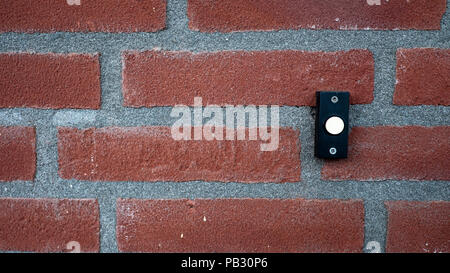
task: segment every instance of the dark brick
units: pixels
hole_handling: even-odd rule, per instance
[[[388,227],[386,252],[411,252],[418,253],[422,252],[429,253],[442,252],[446,253],[450,252],[450,202],[442,201],[429,202],[407,201],[391,201],[385,203],[388,211]]]
[[[379,1],[381,5],[369,5],[367,0],[352,1],[346,0],[255,0],[246,1],[226,0],[188,0],[188,13],[190,29],[208,32],[257,31],[267,31],[289,29],[324,29],[347,30],[399,30],[418,29],[423,30],[440,29],[440,22],[446,10],[446,0],[414,0],[413,2],[402,0]]]
[[[35,175],[36,165],[36,136],[35,129],[31,127],[0,127],[0,181],[27,180],[33,180]]]
[[[330,90],[349,91],[351,95],[351,103],[356,104],[371,103],[373,99],[374,77],[374,60],[371,52],[367,50],[355,50],[335,52],[310,52],[289,50],[285,51],[228,51],[205,53],[175,52],[153,50],[142,52],[123,52],[123,83],[124,105],[133,107],[170,106],[179,104],[193,105],[195,95],[202,97],[205,104],[226,105],[289,105],[293,106],[314,105],[315,101],[315,92],[319,90]]]
[[[117,203],[117,228],[116,232],[119,251],[126,252],[361,252],[364,239],[364,211],[363,202],[359,200],[314,200],[292,199],[283,200],[277,199],[243,199],[151,200],[119,199]]]
[[[394,104],[399,105],[441,105],[450,106],[450,49],[417,48],[415,49],[399,49],[397,52],[397,69],[396,67],[397,79],[394,97]]]
[[[0,108],[28,107],[50,109],[72,108],[85,109],[96,109],[100,108],[101,93],[100,82],[100,68],[98,55],[84,54],[56,54],[52,53],[44,54],[18,53],[5,53],[0,55]]]
[[[380,126],[378,127],[356,127],[351,129],[349,140],[349,155],[347,159],[326,162],[322,171],[322,178],[329,180],[386,180],[390,179],[399,180],[450,180],[450,162],[449,158],[450,150],[450,126],[434,127],[407,126],[403,127]]]
[[[4,198],[0,200],[0,250],[7,251],[50,252],[68,252],[66,248],[68,243],[74,241],[79,243],[81,252],[99,252],[99,208],[96,200],[88,199],[22,199]]]
[[[96,181],[186,181],[198,180],[230,182],[296,182],[300,180],[300,151],[299,132],[289,128],[280,128],[279,148],[274,151],[261,151],[260,144],[265,142],[256,140],[235,140],[211,141],[203,140],[177,141],[172,138],[170,127],[144,127],[122,128],[112,127],[110,128],[93,128],[82,130],[74,128],[59,128],[58,139],[59,167],[59,173],[62,178]]]
[[[0,32],[74,32],[152,32],[160,30],[165,27],[166,15],[166,0],[129,0],[125,1],[99,0],[94,1],[88,0],[31,1],[29,0],[2,0],[2,4],[0,7]],[[75,3],[79,1],[80,5],[70,5],[69,3]]]

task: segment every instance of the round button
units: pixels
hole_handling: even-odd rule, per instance
[[[333,135],[338,135],[343,132],[345,126],[344,121],[340,118],[336,116],[333,116],[328,119],[325,124],[325,128],[327,132]]]

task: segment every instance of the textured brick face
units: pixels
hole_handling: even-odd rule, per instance
[[[253,199],[177,200],[150,200],[118,199],[117,204],[117,239],[119,251],[128,252],[358,252],[362,250],[364,231],[363,223],[364,217],[363,201],[315,200],[292,199],[284,200]]]
[[[450,202],[424,202],[402,201],[391,201],[385,203],[388,211],[388,220],[387,243],[386,252],[420,252],[431,253],[442,252],[446,253],[450,252]]]
[[[100,68],[98,55],[78,54],[51,54],[6,53],[0,55],[0,108],[26,107],[59,109],[64,108],[97,109],[100,107]]]
[[[0,0],[0,252],[70,252],[80,246],[80,252],[254,252],[450,252],[450,95],[449,0]],[[350,93],[350,113],[349,158],[340,160],[322,160],[314,156],[314,132],[316,91],[346,91]],[[277,134],[256,132],[256,140],[250,128],[242,129],[242,118],[251,129],[256,118],[263,129],[267,114],[271,126],[283,126]],[[230,130],[209,126],[219,121],[244,131],[245,139],[228,140]],[[190,140],[174,133],[179,124],[193,125]],[[293,262],[300,273],[304,267],[303,261]],[[228,106],[234,106],[234,124],[230,124],[232,114]],[[365,200],[338,200],[334,198],[360,198]],[[300,197],[324,199],[294,199]]]
[[[388,30],[397,29],[440,29],[440,21],[446,9],[446,0],[416,0],[412,1],[400,0],[380,1],[381,5],[369,5],[368,2],[377,2],[362,0],[353,1],[343,0],[254,0],[247,1],[225,0],[188,0],[189,27],[194,30],[209,32],[219,31],[224,32],[260,30],[264,31],[288,29],[337,29],[341,30],[372,29]]]
[[[397,79],[394,97],[394,104],[401,105],[450,105],[450,49],[417,48],[415,49],[399,49],[397,52],[397,64],[396,73]]]
[[[9,251],[50,252],[63,252],[67,251],[66,247],[69,242],[74,241],[80,243],[80,252],[99,252],[99,210],[97,201],[88,199],[78,199],[74,200],[66,199],[17,199],[5,198],[0,200],[0,250]]]
[[[232,141],[194,141],[177,141],[172,138],[170,127],[135,127],[133,128],[94,128],[83,130],[71,128],[60,128],[58,135],[59,173],[62,178],[69,179],[74,178],[82,180],[121,181],[187,181],[198,180],[232,182],[295,182],[300,180],[300,153],[299,132],[292,129],[280,128],[279,147],[274,151],[261,151],[260,147],[261,141],[240,140]]]
[[[70,32],[149,32],[161,30],[165,27],[166,13],[166,0],[129,0],[125,1],[105,0],[98,0],[94,1],[90,0],[60,0],[56,1],[52,0],[42,0],[38,1],[22,0],[2,0],[2,4],[0,7],[0,32],[55,32],[59,31]]]
[[[35,129],[31,127],[0,127],[0,181],[27,180],[33,180],[34,178],[36,166],[36,142]]]
[[[170,106],[179,104],[192,105],[196,96],[201,96],[205,104],[228,105],[289,105],[293,106],[314,105],[315,101],[315,91],[320,90],[333,90],[350,91],[352,104],[370,103],[373,99],[374,61],[371,52],[367,50],[350,50],[352,51],[332,52],[278,51],[228,51],[208,53],[173,52],[163,51],[127,52],[123,53],[123,83],[124,105],[133,107],[150,106]]]
[[[326,162],[322,172],[322,179],[341,180],[384,180],[388,179],[403,180],[450,180],[450,162],[449,158],[450,150],[450,126],[433,127],[405,126],[407,127],[356,127],[352,129],[349,139],[349,158],[341,160]]]

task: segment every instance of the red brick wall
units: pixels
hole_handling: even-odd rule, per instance
[[[221,31],[225,32],[236,31],[261,30],[265,31],[285,29],[332,29],[345,30],[368,29],[386,30],[397,29],[439,29],[441,17],[445,11],[446,0],[418,0],[411,4],[406,1],[379,1],[380,5],[370,5],[373,0],[356,1],[336,0],[317,1],[313,0],[262,0],[244,1],[222,0],[205,1],[199,0],[188,0],[188,7],[189,27],[194,30],[210,32]]]
[[[119,126],[104,126],[100,123],[87,126],[42,125],[42,121],[30,117],[29,125],[0,123],[0,183],[20,187],[21,183],[34,185],[38,168],[53,163],[59,167],[47,174],[65,180],[58,187],[69,188],[68,180],[88,184],[113,182],[118,192],[125,182],[142,182],[146,185],[158,182],[172,183],[198,181],[252,186],[259,183],[283,185],[307,182],[314,166],[320,170],[320,182],[341,185],[399,181],[406,187],[412,183],[443,183],[447,188],[450,178],[450,124],[422,126],[402,122],[375,126],[353,126],[349,138],[349,158],[336,161],[321,161],[310,156],[312,143],[302,143],[301,139],[314,140],[297,128],[285,126],[280,127],[280,144],[275,151],[260,151],[260,141],[217,141],[197,140],[175,141],[170,134],[170,125],[156,126],[125,124],[121,120],[121,113],[155,107],[173,107],[180,104],[193,105],[194,97],[202,97],[204,105],[273,105],[310,108],[315,106],[315,92],[321,90],[349,91],[351,107],[364,116],[365,107],[371,107],[377,94],[376,77],[385,77],[370,49],[356,48],[329,51],[285,49],[247,50],[195,50],[137,49],[130,45],[120,50],[121,75],[114,75],[121,84],[121,92],[110,88],[111,75],[104,76],[101,45],[96,52],[51,53],[2,49],[0,53],[0,109],[1,113],[47,114],[51,116],[64,111],[91,111],[99,115],[113,114]],[[180,199],[114,197],[116,226],[106,226],[107,232],[114,233],[118,251],[129,252],[362,252],[365,246],[366,218],[364,200],[357,198],[292,198],[302,193],[295,193],[284,199],[234,197],[213,199],[204,198]],[[323,30],[332,31],[376,30],[381,33],[392,30],[441,31],[441,21],[446,9],[446,0],[417,0],[412,4],[401,0],[377,1],[258,0],[250,1],[216,0],[187,0],[187,35],[203,35],[208,39],[231,32],[314,31]],[[166,32],[167,0],[124,1],[42,1],[8,0],[0,8],[0,36],[69,33],[90,39],[100,32],[108,43],[116,37],[152,32],[148,41]],[[80,244],[82,253],[101,251],[99,197],[70,198],[66,196],[35,198],[23,189],[11,199],[5,191],[0,197],[0,251],[67,252],[68,243],[74,241]],[[450,103],[450,49],[439,46],[427,48],[422,44],[412,48],[397,48],[391,60],[395,65],[395,82],[390,89],[391,99],[382,103],[407,110],[434,107],[447,114]],[[390,200],[386,195],[381,202],[386,205],[386,240],[384,248],[387,252],[450,252],[450,195],[443,200]],[[41,151],[53,143],[58,158],[46,158]],[[106,94],[106,100],[117,99],[115,108],[102,109]]]

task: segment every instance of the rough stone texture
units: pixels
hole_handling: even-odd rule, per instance
[[[193,105],[195,95],[203,98],[203,103],[221,105],[285,105],[298,106],[315,104],[315,92],[319,90],[326,90],[349,91],[351,95],[351,103],[356,104],[371,103],[373,99],[374,77],[374,60],[371,52],[367,50],[356,50],[333,52],[277,51],[228,51],[204,53],[179,52],[154,50],[142,52],[123,52],[123,84],[124,106],[140,107],[145,106],[168,106],[180,104]]]
[[[385,180],[389,179],[404,180],[450,180],[450,126],[434,127],[407,126],[403,127],[380,126],[378,127],[356,127],[351,129],[349,140],[349,158],[340,160],[326,162],[322,170],[322,178],[329,180]]]
[[[394,96],[394,104],[399,105],[450,105],[450,49],[424,48],[416,48],[412,49],[400,49],[397,51],[396,84]]]
[[[432,253],[441,252],[450,253],[450,202],[441,201],[431,202],[403,201],[384,202],[388,212],[388,222],[387,241],[386,252],[408,252],[421,253],[419,252]]]
[[[101,52],[102,107],[98,110],[49,110],[22,108],[0,109],[0,126],[37,126],[37,172],[33,183],[26,182],[2,183],[0,187],[0,197],[37,198],[57,197],[62,198],[97,198],[101,209],[101,253],[117,252],[116,231],[116,198],[154,199],[203,198],[250,198],[363,199],[365,207],[365,245],[372,240],[381,243],[381,251],[385,252],[387,213],[383,202],[387,200],[450,200],[449,182],[437,181],[427,181],[413,182],[394,180],[375,182],[343,181],[337,182],[321,180],[322,160],[314,158],[314,118],[309,107],[280,107],[280,125],[295,128],[301,131],[301,183],[217,183],[213,181],[196,181],[185,183],[162,182],[150,183],[121,182],[117,183],[93,183],[73,179],[65,180],[58,176],[57,126],[68,126],[80,128],[114,126],[171,126],[175,120],[170,117],[171,107],[130,108],[123,107],[121,51],[126,50],[151,50],[156,47],[171,51],[213,52],[227,50],[249,51],[274,50],[338,51],[367,47],[372,52],[375,63],[375,80],[374,101],[369,104],[350,106],[350,126],[402,126],[409,125],[432,126],[450,126],[450,107],[429,105],[415,106],[399,106],[392,103],[395,80],[395,56],[397,48],[416,48],[425,47],[448,48],[448,35],[450,28],[450,1],[447,0],[447,11],[441,23],[441,31],[370,31],[296,30],[276,31],[221,33],[207,33],[188,30],[187,1],[167,1],[167,29],[156,33],[81,33],[67,32],[27,34],[19,33],[0,33],[0,52],[29,52],[90,53]]]
[[[0,108],[28,107],[57,109],[64,108],[97,109],[100,107],[101,94],[100,83],[100,68],[98,55],[84,54],[57,54],[5,53],[0,55]]]
[[[117,238],[119,251],[128,252],[361,252],[363,245],[364,221],[364,209],[363,202],[359,200],[315,200],[293,199],[280,200],[274,199],[231,199],[161,200],[117,199]]]
[[[72,241],[80,243],[80,252],[99,252],[99,212],[98,201],[91,199],[24,199],[2,198],[0,201],[0,250],[9,251],[52,252],[67,252],[67,244]]]
[[[58,0],[60,1],[48,0],[33,1],[25,0],[3,0],[0,6],[0,32],[56,32],[60,31],[83,32],[151,32],[160,30],[165,27],[166,13],[166,0],[129,0],[125,1],[105,0],[98,0],[94,1],[86,0]],[[79,1],[79,5],[75,4]]]
[[[27,180],[33,180],[34,178],[36,167],[36,135],[34,127],[0,127],[0,181]]]
[[[379,1],[381,5],[369,5],[368,2],[378,2],[373,0],[361,0],[357,1],[339,0],[256,0],[246,1],[224,0],[188,0],[188,13],[190,29],[208,32],[254,31],[264,31],[288,29],[332,29],[347,30],[372,29],[379,30],[420,29],[426,30],[433,29],[440,29],[440,21],[446,9],[446,0],[417,0],[411,1],[401,0]]]
[[[267,142],[251,140],[221,141],[194,140],[184,141],[177,141],[172,138],[170,127],[141,127],[125,128],[111,127],[98,129],[92,128],[83,130],[72,128],[59,128],[58,138],[59,173],[62,178],[68,179],[73,178],[84,180],[119,181],[188,181],[199,180],[229,182],[296,182],[300,180],[300,151],[299,132],[293,129],[285,128],[280,128],[280,141],[277,151],[261,151],[260,144]]]

